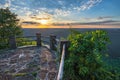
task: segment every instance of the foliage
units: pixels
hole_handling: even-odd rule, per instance
[[[17,24],[19,24],[19,19],[17,19],[17,15],[16,14],[11,12],[9,9],[10,8],[2,9],[1,7],[0,12],[0,36],[3,37],[8,37],[12,35],[17,35],[17,36],[22,34],[22,32],[21,27]]]
[[[14,77],[24,76],[28,74],[26,73],[16,73],[18,74],[13,74]]]
[[[8,48],[8,38],[0,38],[0,49]]]
[[[36,41],[34,41],[30,38],[16,38],[17,47],[18,46],[22,46],[31,45],[36,45]]]
[[[106,57],[108,58],[103,58],[103,59],[106,64],[105,63],[104,68],[110,71],[114,74],[115,74],[115,77],[113,78],[117,78],[113,80],[120,80],[120,58],[112,58]]]
[[[103,54],[106,54],[107,46],[110,41],[109,40],[108,35],[107,37],[107,32],[102,30],[91,31],[83,33],[82,33],[75,31],[71,30],[71,33],[68,38],[69,39],[71,43],[70,45],[69,52],[70,52],[65,61],[65,66],[64,71],[65,69],[64,76],[64,80],[114,80],[112,79],[116,76],[102,66],[105,64],[103,63],[102,58]]]
[[[4,8],[6,9],[0,8],[0,43],[4,43],[5,44],[0,44],[0,49],[3,48],[7,48],[8,46],[8,39],[11,35],[20,36],[22,35],[22,30],[20,26],[19,25],[19,19],[17,19],[17,15],[16,14],[11,12],[9,9],[10,8]]]

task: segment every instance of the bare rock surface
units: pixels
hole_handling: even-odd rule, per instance
[[[20,48],[13,50],[5,51],[1,53],[3,54],[0,54],[0,80],[55,80],[57,75],[58,70],[57,65],[55,52],[49,50],[48,48],[44,47],[39,47],[41,48],[35,47],[26,47],[24,48]]]

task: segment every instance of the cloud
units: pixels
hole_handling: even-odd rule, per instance
[[[23,8],[28,8],[35,11],[35,10],[39,10],[44,11],[52,12],[57,15],[61,15],[65,16],[68,15],[70,10],[72,11],[73,10],[79,10],[77,11],[81,10],[85,10],[89,9],[98,3],[99,3],[103,0],[86,0],[88,1],[84,0],[2,0],[6,2],[4,5],[4,7],[9,7],[14,9],[15,11],[15,6]],[[18,10],[17,7],[16,10]],[[1,1],[0,3],[2,3]],[[21,8],[20,10],[22,10]]]
[[[30,18],[37,20],[49,20],[51,18],[47,17],[49,18],[45,17],[47,18],[42,17],[44,18],[38,17],[31,16],[33,17]]]
[[[60,15],[65,16],[66,16],[70,14],[72,12],[68,10],[65,10],[67,11],[60,9],[55,9],[55,11],[54,11],[57,17],[58,16],[62,16]]]
[[[30,24],[35,25],[36,24],[40,24],[40,23],[32,21],[25,21],[21,23],[24,24]]]
[[[101,0],[88,0],[87,2],[81,3],[83,4],[79,7],[74,7],[73,9],[80,11],[83,11],[89,9],[99,3],[103,1]]]
[[[82,18],[83,21],[93,22],[96,21],[94,22],[101,21],[107,21],[111,20],[115,18],[114,16],[98,16],[98,17],[86,18]]]
[[[101,20],[114,18],[113,16],[100,16],[96,19]]]
[[[6,4],[5,2],[4,7],[10,7],[11,5],[11,0],[6,0]]]
[[[42,12],[40,13],[39,14],[30,16],[31,19],[38,20],[51,20],[52,19],[52,15],[48,13]]]
[[[88,25],[120,25],[120,21],[114,20],[107,20],[103,21],[91,22],[81,23],[79,24]]]
[[[77,12],[76,11],[80,12],[81,11],[87,10],[91,8],[97,4],[98,4],[103,0],[2,0],[2,1],[0,0],[0,8],[3,7],[9,7],[11,11],[12,11],[19,15],[19,16],[23,16],[24,19],[24,16],[28,17],[35,20],[40,20],[44,18],[45,19],[57,19],[61,17],[61,18],[65,17],[63,18],[70,16],[73,12],[73,11]],[[34,16],[34,19],[33,16],[34,15],[37,15],[36,17]]]

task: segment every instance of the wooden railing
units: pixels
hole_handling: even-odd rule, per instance
[[[63,74],[64,65],[65,53],[65,45],[64,43],[63,48],[61,58],[59,69],[58,76],[57,75],[57,80],[62,80]]]
[[[64,63],[65,57],[68,55],[65,55],[69,53],[68,50],[69,45],[69,41],[63,40],[65,41],[60,41],[60,48],[61,58],[59,67],[59,71],[57,76],[57,80],[62,80],[64,71]]]
[[[36,42],[36,46],[39,47],[43,46],[42,45],[42,43],[47,43],[50,47],[51,50],[56,50],[56,42],[57,44],[56,40],[56,36],[55,35],[45,36],[41,36],[41,34],[40,33],[36,33],[36,36],[25,36],[21,37],[17,36],[18,37],[12,36],[11,35],[8,39],[8,42],[7,42],[9,45],[10,50],[11,49],[15,49],[20,46],[16,45],[21,42],[30,42],[35,41]],[[23,40],[26,39],[28,40]],[[1,43],[3,42],[0,42],[0,44]],[[28,46],[27,44],[26,46]],[[3,44],[1,44],[1,45],[2,45]]]
[[[58,39],[57,39],[55,35],[45,36],[41,36],[41,34],[40,33],[36,33],[36,36],[30,36],[20,37],[10,36],[8,40],[8,42],[10,46],[11,49],[16,49],[18,47],[17,44],[18,41],[15,39],[25,38],[29,39],[29,38],[33,40],[26,40],[29,41],[36,41],[36,45],[37,47],[41,47],[42,46],[42,42],[48,43],[50,47],[51,50],[56,50],[57,46],[58,48],[58,43],[60,43],[59,53],[61,54],[61,58],[59,67],[59,71],[57,76],[57,80],[62,80],[64,71],[64,62],[65,58],[69,52],[68,53],[69,41],[65,40],[62,40],[62,41]],[[47,39],[49,40],[46,40]]]

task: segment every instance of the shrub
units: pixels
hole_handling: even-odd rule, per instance
[[[113,80],[114,74],[113,74],[102,66],[104,65],[102,59],[103,54],[106,54],[107,46],[109,42],[110,42],[106,31],[101,30],[91,31],[83,33],[78,33],[80,32],[74,31],[72,29],[71,33],[68,38],[69,39],[71,43],[69,48],[69,52],[70,52],[68,56],[66,57],[64,71],[64,80]]]

